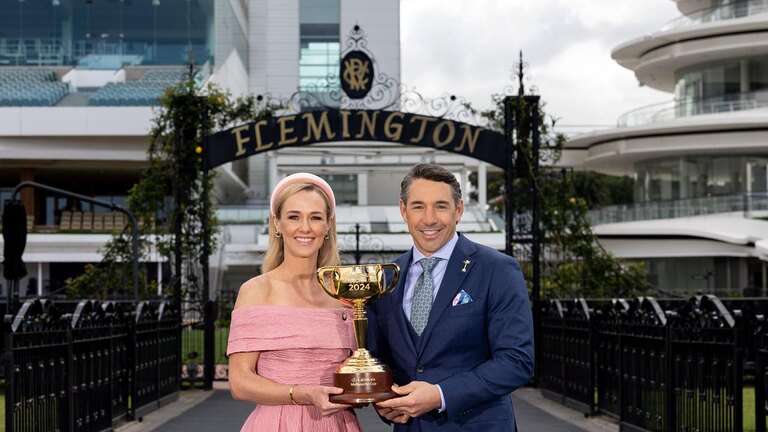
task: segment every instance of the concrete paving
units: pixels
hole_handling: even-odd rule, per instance
[[[142,420],[125,424],[116,429],[117,432],[179,432],[238,431],[244,421],[253,409],[253,404],[232,400],[226,382],[216,382],[213,391],[192,390],[182,392],[178,401],[147,415]],[[618,432],[617,425],[599,417],[585,418],[582,414],[542,397],[537,390],[526,388],[516,391],[512,396],[520,431],[573,432]],[[368,432],[389,432],[393,429],[381,421],[371,406],[357,411],[363,431]]]

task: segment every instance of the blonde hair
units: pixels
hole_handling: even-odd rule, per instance
[[[317,267],[336,265],[340,264],[340,257],[337,245],[337,237],[335,216],[331,212],[331,207],[328,198],[321,188],[311,183],[302,182],[290,185],[284,188],[275,200],[275,213],[270,216],[268,231],[269,235],[269,242],[267,251],[265,252],[262,267],[262,274],[272,270],[279,266],[284,260],[284,245],[282,237],[276,237],[277,230],[275,225],[276,220],[280,218],[283,204],[291,196],[301,191],[316,191],[322,196],[326,206],[326,216],[329,224],[328,237],[323,243],[318,253],[317,263]]]

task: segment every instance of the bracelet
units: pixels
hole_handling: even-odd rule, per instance
[[[291,385],[289,389],[289,396],[290,400],[293,405],[299,405],[294,398],[293,393],[294,387],[297,385],[295,384],[293,385]]]

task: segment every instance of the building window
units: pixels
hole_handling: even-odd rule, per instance
[[[299,90],[303,92],[320,93],[320,97],[339,88],[338,83],[331,85],[328,78],[337,76],[339,70],[340,48],[340,5],[339,0],[300,0],[300,49],[299,72]]]
[[[188,63],[188,53],[193,52],[197,65],[212,59],[213,39],[213,0],[197,0],[193,1],[165,0],[122,1],[114,0],[49,0],[4,2],[3,11],[0,15],[0,65],[21,66],[74,66],[93,69],[118,69],[124,66],[153,65],[182,65]]]
[[[356,174],[327,174],[319,176],[328,182],[334,192],[337,204],[357,205],[358,201],[358,179]]]
[[[768,192],[768,159],[754,156],[684,156],[686,157],[658,159],[640,162],[635,165],[636,175],[638,180],[635,184],[635,202],[650,202],[732,195],[750,192]]]

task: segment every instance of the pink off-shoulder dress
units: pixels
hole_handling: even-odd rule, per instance
[[[333,386],[333,374],[337,365],[350,355],[355,346],[352,319],[353,313],[351,308],[301,308],[277,305],[254,305],[234,309],[232,314],[227,354],[260,351],[257,370],[259,375],[276,382],[287,384]],[[241,432],[271,431],[278,432],[359,432],[360,428],[355,414],[351,408],[326,417],[321,416],[319,410],[311,405],[257,405],[243,426]]]

